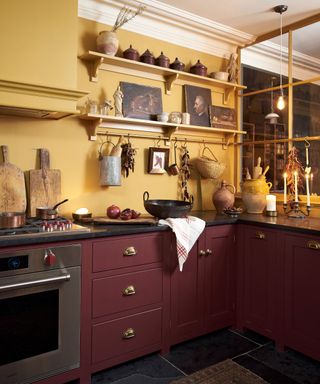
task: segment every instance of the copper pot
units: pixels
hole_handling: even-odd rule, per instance
[[[1,212],[0,215],[0,227],[1,229],[6,228],[15,228],[22,227],[25,223],[26,218],[25,213],[17,212]]]
[[[49,220],[56,219],[58,215],[56,208],[62,204],[68,201],[68,199],[64,199],[66,200],[61,201],[51,208],[45,207],[37,207],[36,210],[36,217],[37,217],[44,220]]]

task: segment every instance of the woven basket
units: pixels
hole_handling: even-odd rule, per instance
[[[210,149],[210,148],[205,146],[203,149],[202,154],[201,156],[195,159],[195,165],[201,177],[208,179],[216,179],[220,177],[224,171],[226,167],[224,163],[220,163]],[[206,149],[210,152],[212,158],[203,155]]]

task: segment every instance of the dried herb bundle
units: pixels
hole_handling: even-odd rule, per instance
[[[126,23],[132,19],[136,16],[142,13],[146,7],[145,5],[140,4],[137,10],[135,11],[125,6],[121,9],[118,15],[114,25],[111,32],[115,32]]]
[[[125,177],[129,176],[130,169],[133,173],[134,171],[135,160],[134,156],[136,155],[136,151],[132,146],[130,142],[121,145],[122,150],[121,157],[121,166],[124,173]]]
[[[285,170],[284,170],[287,174],[287,183],[290,199],[290,200],[294,200],[295,191],[294,182],[294,172],[297,172],[297,180],[298,190],[303,191],[304,189],[303,183],[304,177],[304,171],[303,166],[300,160],[299,159],[299,151],[294,145],[290,151],[289,151],[286,165],[285,166]]]

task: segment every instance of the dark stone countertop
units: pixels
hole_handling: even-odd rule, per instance
[[[11,246],[27,245],[48,243],[66,241],[74,241],[115,236],[154,232],[157,231],[166,231],[170,230],[168,226],[148,225],[144,224],[132,225],[123,225],[86,225],[88,232],[78,232],[66,233],[60,232],[45,234],[39,236],[30,234],[28,235],[13,235],[9,237],[0,238],[0,248]],[[320,235],[320,220],[316,218],[295,219],[289,218],[286,215],[280,214],[276,217],[270,217],[260,214],[251,214],[243,213],[237,218],[233,218],[226,215],[219,215],[214,211],[193,211],[190,215],[198,217],[206,221],[206,226],[222,225],[226,224],[241,223],[266,226],[283,230],[289,230],[309,234]]]

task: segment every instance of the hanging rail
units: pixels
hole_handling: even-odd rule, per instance
[[[133,134],[131,134],[125,133],[125,134],[110,132],[107,131],[102,133],[98,132],[97,134],[100,136],[111,136],[118,137],[122,136],[130,138],[138,138],[156,140],[162,140],[167,141],[197,143],[201,144],[205,142],[207,144],[215,144],[222,145],[225,150],[231,143],[230,143],[230,139],[226,139],[206,140],[205,138],[199,139],[197,139],[182,137],[173,136],[170,138],[166,136],[156,135]]]
[[[314,136],[310,137],[306,136],[306,137],[293,138],[281,139],[265,140],[241,142],[234,143],[234,145],[248,145],[263,144],[282,143],[295,142],[308,141],[320,141],[320,136]]]

